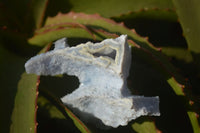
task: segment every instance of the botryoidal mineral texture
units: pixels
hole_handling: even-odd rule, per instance
[[[131,49],[127,42],[127,35],[122,35],[115,39],[106,39],[99,43],[95,43],[89,42],[72,47],[68,45],[65,38],[60,39],[55,42],[55,46],[54,50],[36,56],[32,58],[26,62],[25,67],[27,73],[34,73],[38,75],[52,75],[64,74],[73,75],[77,76],[80,82],[79,88],[63,97],[61,99],[64,104],[69,105],[83,112],[88,113],[101,120],[105,125],[115,127],[127,125],[128,122],[142,116],[146,115],[159,116],[159,96],[154,97],[134,96],[132,95],[127,87],[127,82],[126,80],[128,76],[131,63]]]

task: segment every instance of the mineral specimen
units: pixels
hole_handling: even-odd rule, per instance
[[[127,86],[126,80],[128,76],[131,63],[131,49],[128,44],[126,35],[122,35],[115,39],[107,39],[99,43],[88,42],[85,44],[81,44],[74,47],[69,47],[66,42],[66,38],[63,38],[55,42],[55,49],[49,52],[38,55],[32,58],[25,64],[26,72],[29,73],[34,73],[38,75],[53,75],[64,74],[73,75],[77,76],[80,82],[79,88],[63,97],[61,99],[64,104],[69,105],[80,110],[80,111],[88,113],[101,120],[104,124],[108,126],[117,127],[121,125],[126,125],[130,121],[144,115],[150,115],[159,116],[159,98],[155,97],[133,96],[128,89]]]

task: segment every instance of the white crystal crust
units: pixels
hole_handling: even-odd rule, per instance
[[[61,99],[64,104],[69,105],[80,110],[80,111],[88,113],[101,120],[105,125],[115,127],[127,125],[128,122],[141,116],[146,115],[150,115],[159,116],[159,97],[154,97],[132,96],[127,87],[126,83],[126,79],[128,76],[131,63],[131,49],[127,42],[127,35],[122,35],[115,39],[107,39],[99,43],[88,42],[84,44],[77,45],[76,47],[69,47],[66,42],[66,38],[63,38],[55,42],[55,49],[46,53],[41,54],[31,58],[31,59],[26,62],[25,67],[27,73],[34,73],[38,75],[53,75],[64,74],[73,75],[77,76],[80,82],[79,88],[78,88],[70,94],[68,94]]]

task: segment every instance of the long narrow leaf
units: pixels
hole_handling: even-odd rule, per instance
[[[23,75],[22,73],[21,79],[19,82],[17,87],[17,91],[15,99],[14,107],[11,120],[12,120],[12,123],[10,128],[10,132],[13,133],[24,133],[31,132],[36,133],[37,129],[37,119],[36,121],[37,106],[38,88],[40,80],[39,81],[39,76],[33,74],[29,74],[25,73]],[[51,44],[50,44],[46,46],[41,52],[45,52],[48,49]]]
[[[16,93],[17,90],[16,87],[20,78],[20,76],[23,72],[24,71],[23,67],[24,65],[25,59],[13,53],[9,50],[4,47],[2,43],[0,45],[0,68],[0,80],[1,84],[0,93],[0,104],[2,108],[0,110],[0,131],[1,133],[5,133],[9,132],[9,130],[11,122],[11,116],[14,104],[14,100]]]
[[[24,73],[18,85],[18,91],[16,95],[15,101],[15,105],[12,116],[12,124],[10,130],[11,133],[23,133],[32,132],[32,133],[36,132],[37,125],[36,120],[36,115],[37,107],[36,103],[37,93],[38,93],[37,88],[39,83],[38,76]]]
[[[200,21],[200,1],[198,0],[173,0],[174,4],[176,8],[176,11],[180,20],[180,22],[184,32],[184,35],[187,41],[189,50],[190,50],[196,53],[200,53],[200,44],[199,46],[200,39],[199,34],[200,36],[200,25],[199,27]]]

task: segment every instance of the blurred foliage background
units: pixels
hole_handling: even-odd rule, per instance
[[[200,133],[199,123],[200,91],[199,85],[200,77],[200,0],[105,0],[59,0],[55,1],[51,0],[0,0],[0,79],[1,83],[0,92],[0,133],[12,132],[17,133],[40,132],[96,132],[134,132],[145,133],[162,132],[166,133],[181,132],[189,133],[191,132]],[[103,128],[97,123],[85,121],[80,118],[67,107],[60,102],[59,98],[71,92],[78,87],[79,82],[76,77],[64,75],[55,77],[45,76],[47,77],[33,75],[25,73],[24,65],[27,60],[38,53],[45,52],[52,48],[52,42],[63,37],[68,37],[68,43],[72,46],[89,41],[97,42],[107,38],[115,38],[121,34],[128,34],[129,43],[132,47],[132,64],[128,81],[128,86],[134,95],[155,96],[160,96],[160,117],[152,117],[144,116],[130,122],[127,126],[115,128]]]

